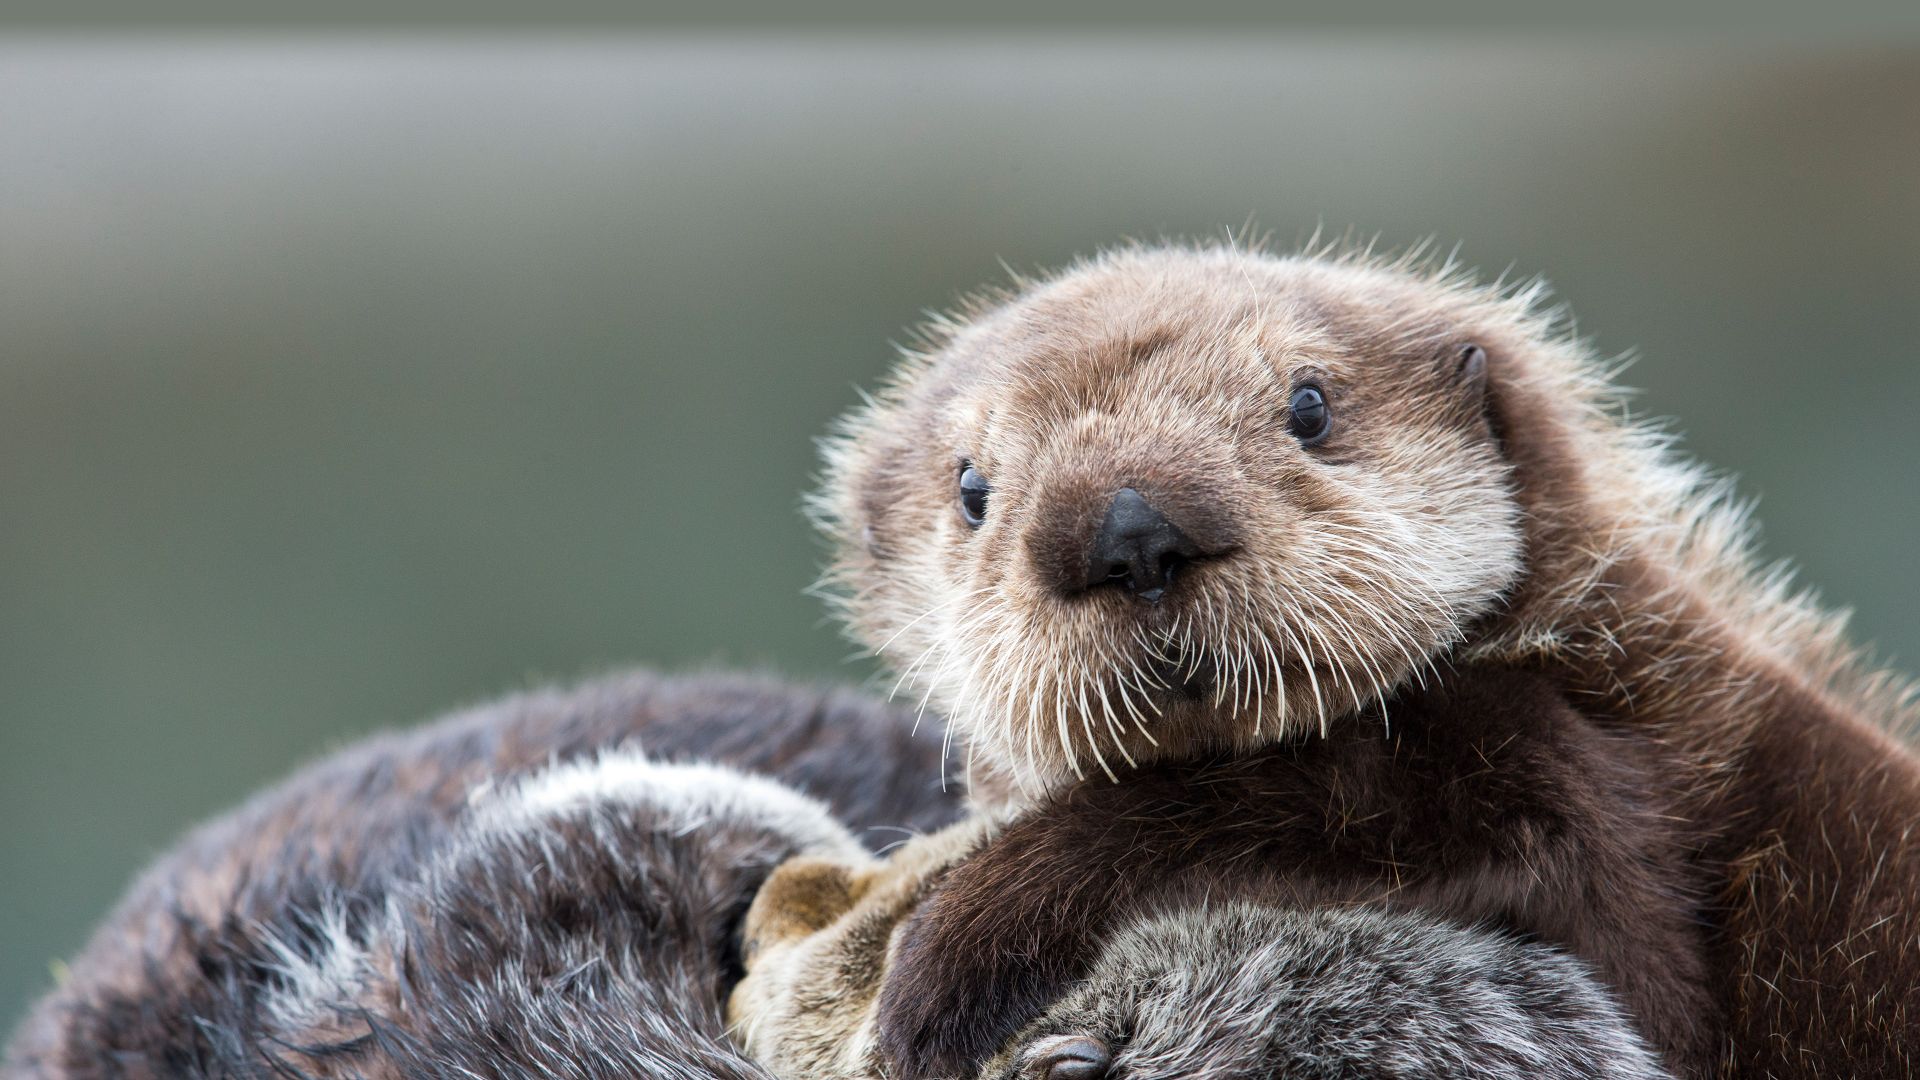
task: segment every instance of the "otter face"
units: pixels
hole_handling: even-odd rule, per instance
[[[1092,971],[999,1053],[982,1072],[982,1080],[1139,1080],[1446,1076],[1484,1080],[1652,1080],[1668,1076],[1611,997],[1578,964],[1554,950],[1490,932],[1366,908],[1296,910],[1237,903],[1170,913],[1135,924],[1106,945]]]
[[[1243,749],[1327,723],[1419,676],[1517,581],[1521,560],[1519,512],[1488,412],[1489,370],[1531,339],[1515,302],[1394,270],[1219,249],[1116,252],[954,323],[830,444],[820,516],[839,545],[834,571],[853,630],[968,739],[974,766],[1033,792],[1096,769],[1217,748]]]

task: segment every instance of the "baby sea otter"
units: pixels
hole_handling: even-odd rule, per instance
[[[878,1039],[905,1077],[964,1074],[1092,961],[1104,890],[1048,887],[1052,878],[1126,880],[1149,869],[1172,880],[1199,866],[1135,830],[1086,826],[1094,791],[1136,783],[1135,770],[1251,755],[1356,726],[1387,739],[1412,691],[1473,685],[1486,672],[1522,672],[1547,683],[1565,714],[1653,763],[1646,800],[1683,840],[1677,856],[1608,849],[1670,880],[1669,916],[1698,928],[1708,1008],[1625,995],[1639,1023],[1690,1010],[1706,1033],[1701,1069],[1777,1076],[1890,1075],[1909,1069],[1920,1026],[1920,764],[1889,732],[1906,720],[1900,685],[1860,663],[1835,620],[1753,561],[1743,511],[1652,431],[1625,422],[1589,350],[1565,334],[1535,288],[1503,292],[1414,264],[1325,255],[1285,257],[1227,247],[1131,247],[1017,286],[933,327],[925,345],[832,444],[818,510],[839,551],[833,569],[854,634],[884,655],[965,740],[976,804],[1031,813],[949,879],[907,927],[879,1009]],[[1392,867],[1454,898],[1454,915],[1498,918],[1605,963],[1549,926],[1578,926],[1593,897],[1537,890],[1518,865],[1491,861],[1487,873],[1442,880],[1418,864]],[[1063,862],[1017,862],[1034,842],[1009,843],[1019,830],[1075,836]],[[1493,803],[1483,822],[1520,821],[1511,804]],[[1062,901],[1043,911],[1020,902],[1035,895]]]

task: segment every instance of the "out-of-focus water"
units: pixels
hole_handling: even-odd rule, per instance
[[[11,1022],[143,862],[194,820],[350,737],[538,680],[633,662],[745,665],[850,681],[868,674],[806,595],[820,552],[797,512],[819,431],[884,369],[904,325],[1011,266],[1055,264],[1114,239],[1238,229],[1251,217],[1284,241],[1350,226],[1397,246],[1431,235],[1489,271],[1548,275],[1603,351],[1636,350],[1644,410],[1676,417],[1694,452],[1747,478],[1769,540],[1894,656],[1920,660],[1920,578],[1908,565],[1920,509],[1916,294],[1920,287],[1920,53],[1414,39],[1114,37],[1095,41],[860,37],[726,40],[662,38],[0,40],[0,959],[0,1026]]]

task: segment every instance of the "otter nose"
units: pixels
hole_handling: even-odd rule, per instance
[[[1121,488],[1110,504],[1090,547],[1085,587],[1089,589],[1111,583],[1125,588],[1138,598],[1153,603],[1161,599],[1177,570],[1207,553],[1134,488]]]

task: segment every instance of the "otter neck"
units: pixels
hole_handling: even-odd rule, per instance
[[[1651,512],[1623,497],[1623,489],[1653,481],[1661,465],[1608,452],[1629,433],[1600,429],[1563,409],[1550,395],[1508,385],[1498,393],[1494,413],[1523,513],[1527,567],[1504,612],[1472,636],[1461,652],[1468,658],[1551,667],[1589,714],[1650,734],[1705,767],[1722,773],[1786,714],[1843,719],[1869,710],[1830,683],[1837,664],[1809,629],[1787,617],[1789,604],[1752,573],[1737,545],[1714,546],[1696,535],[1695,504]]]

